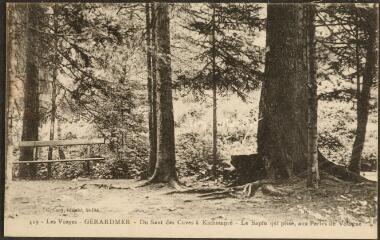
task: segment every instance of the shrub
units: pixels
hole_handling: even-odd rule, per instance
[[[211,141],[203,138],[197,133],[190,133],[181,134],[178,138],[176,148],[177,165],[179,172],[180,176],[195,176],[199,179],[208,177],[213,176],[212,169],[213,162]],[[218,156],[217,174],[220,175],[222,174],[224,165],[221,159],[220,153]]]
[[[139,137],[133,138],[128,141],[126,141],[126,145],[122,147],[116,149],[116,152],[111,152],[107,158],[106,157],[107,161],[97,164],[94,168],[94,176],[101,178],[106,178],[108,179],[113,178],[117,179],[124,178],[140,178],[147,167],[148,155],[148,147],[146,139],[140,135]]]

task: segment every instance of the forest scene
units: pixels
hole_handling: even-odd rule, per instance
[[[5,220],[10,224],[25,219],[55,215],[68,220],[78,217],[75,213],[56,210],[68,207],[79,209],[87,207],[101,210],[88,213],[92,218],[132,216],[136,218],[160,217],[165,219],[200,218],[212,221],[239,221],[245,218],[315,221],[319,224],[334,220],[342,226],[377,226],[378,106],[378,3],[342,4],[181,3],[148,2],[144,3],[6,3],[6,171]]]

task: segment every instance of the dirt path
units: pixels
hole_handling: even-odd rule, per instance
[[[200,198],[195,194],[176,194],[168,195],[164,194],[173,190],[161,185],[133,189],[138,183],[133,180],[94,180],[77,182],[69,181],[36,181],[32,182],[18,181],[13,183],[9,198],[8,209],[13,209],[6,217],[21,217],[27,215],[38,215],[43,214],[50,215],[46,209],[75,208],[96,208],[100,210],[99,215],[116,215],[148,217],[153,216],[161,216],[167,218],[177,218],[181,216],[186,216],[186,218],[240,218],[243,216],[256,216],[256,215],[269,217],[271,215],[278,217],[286,208],[287,204],[284,205],[283,199],[269,198],[259,192],[254,198],[248,199],[237,199],[229,198],[218,200],[204,200]],[[127,189],[112,189],[114,187]],[[65,216],[65,212],[59,215]],[[278,209],[279,206],[285,209]]]
[[[334,221],[343,222],[352,226],[360,224],[371,226],[377,226],[377,204],[376,189],[363,186],[356,186],[342,187],[331,181],[324,181],[324,187],[317,191],[308,191],[301,182],[290,187],[295,194],[285,197],[275,197],[265,195],[259,191],[252,198],[228,198],[213,200],[204,200],[195,194],[177,194],[167,195],[166,193],[174,190],[162,185],[157,185],[134,189],[138,183],[134,180],[87,180],[85,181],[15,181],[7,189],[5,218],[12,221],[26,219],[47,219],[51,218],[74,219],[78,217],[89,219],[116,218],[131,218],[135,221],[158,221],[162,219],[177,221],[181,220],[188,221],[200,219],[211,221],[242,221],[246,219],[257,221],[286,221],[290,219],[301,221]],[[209,182],[198,182],[193,185],[214,185]]]

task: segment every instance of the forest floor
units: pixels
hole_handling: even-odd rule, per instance
[[[44,223],[44,219],[54,218],[75,219],[79,216],[86,218],[132,218],[136,220],[158,221],[163,219],[177,221],[181,219],[194,220],[199,219],[229,221],[240,221],[244,219],[272,221],[313,221],[321,223],[331,221],[351,226],[366,225],[377,226],[377,199],[376,184],[372,183],[358,184],[337,182],[329,179],[322,179],[319,190],[308,190],[305,186],[305,180],[301,179],[291,184],[283,183],[276,188],[290,190],[292,194],[282,197],[268,196],[258,190],[255,195],[249,198],[227,198],[212,200],[205,200],[197,194],[184,193],[166,194],[174,190],[165,185],[157,184],[139,188],[135,188],[142,181],[130,180],[103,180],[76,179],[69,181],[56,180],[46,181],[13,181],[6,189],[6,208],[5,217],[6,221],[25,219],[40,220],[40,224]],[[180,179],[188,186],[193,188],[222,187],[210,181],[196,181],[189,179]],[[376,172],[371,174],[376,176]]]

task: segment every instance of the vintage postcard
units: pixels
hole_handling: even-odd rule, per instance
[[[284,4],[245,2],[228,3],[224,2],[182,3],[149,2],[123,3],[7,2],[6,7],[6,131],[5,237],[180,237],[203,238],[348,238],[377,239],[378,89],[378,53],[379,5],[374,3],[338,4],[306,3]]]

